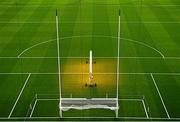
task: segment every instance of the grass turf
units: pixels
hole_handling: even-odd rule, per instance
[[[84,75],[79,73],[88,73],[88,66],[86,62],[90,49],[92,49],[95,62],[92,72],[99,73],[116,73],[117,40],[118,14],[118,10],[121,9],[121,25],[120,68],[119,99],[128,98],[136,99],[141,98],[149,109],[148,116],[152,118],[167,118],[167,114],[152,79],[151,74],[152,73],[157,84],[169,114],[171,118],[180,118],[179,105],[180,101],[179,86],[180,88],[179,73],[180,73],[179,42],[180,37],[178,32],[179,28],[180,13],[179,6],[180,4],[178,0],[148,0],[144,1],[136,0],[114,0],[110,1],[106,0],[102,1],[88,0],[66,0],[62,1],[40,0],[32,0],[16,1],[4,0],[0,2],[0,90],[0,117],[6,120],[20,92],[29,73],[32,73],[30,78],[11,116],[12,117],[28,117],[30,113],[28,111],[30,104],[34,105],[33,97],[37,94],[43,98],[58,97],[58,91],[57,60],[55,14],[55,10],[58,9],[60,38],[60,52],[61,58],[62,73],[66,73],[62,77],[62,88],[63,96],[68,97],[71,93],[73,97],[105,97],[107,93],[111,97],[115,96],[115,89],[116,75],[112,74],[104,75],[100,74],[94,75],[98,83],[98,87],[94,89],[88,89],[83,86],[88,79],[88,75]],[[143,106],[142,102],[120,101],[119,117],[137,117],[145,119],[146,115]],[[38,101],[34,110],[33,117],[57,117],[59,109],[58,106],[58,101]],[[74,111],[64,112],[64,117],[113,117],[106,120],[114,120],[114,113],[109,110],[96,110]],[[68,118],[64,120],[72,120]]]

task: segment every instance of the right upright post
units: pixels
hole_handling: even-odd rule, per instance
[[[118,104],[119,100],[119,65],[120,51],[120,20],[121,22],[120,9],[119,11],[118,24],[118,37],[117,50],[117,81],[116,85],[117,83],[116,93],[117,103],[116,101],[117,106],[116,113],[116,118],[118,118],[118,114],[119,102]]]

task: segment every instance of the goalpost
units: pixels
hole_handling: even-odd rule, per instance
[[[115,105],[119,107],[119,100],[118,102],[119,96],[119,64],[120,50],[120,20],[121,22],[120,9],[119,11],[118,24],[118,37],[117,50],[117,81],[116,85],[117,83],[116,93],[117,97],[116,95],[117,100],[116,104],[118,105]],[[118,117],[118,108],[116,111],[116,117]]]
[[[60,56],[60,48],[59,43],[60,45],[59,40],[59,31],[58,22],[58,18],[57,9],[56,11],[56,25],[57,39],[57,57],[58,61],[57,59],[58,65],[58,79],[59,83],[58,81],[59,85],[59,106],[60,110],[59,112],[61,119],[62,117],[61,102],[61,97],[62,99],[61,92],[61,71]]]
[[[117,67],[116,71],[117,70],[116,93],[116,97],[114,98],[93,98],[89,99],[85,98],[62,98],[61,85],[61,75],[60,50],[60,44],[59,33],[58,22],[58,18],[57,9],[56,12],[56,22],[57,40],[57,53],[58,59],[57,57],[58,65],[58,73],[59,91],[59,110],[60,118],[64,117],[63,116],[62,113],[64,112],[62,111],[67,111],[71,109],[81,110],[90,109],[107,109],[115,111],[116,115],[116,118],[118,118],[119,102],[118,104],[119,96],[118,88],[119,82],[119,64],[120,46],[120,11],[119,9],[118,27],[118,33],[117,50]],[[89,65],[90,76],[89,74],[90,81],[92,77],[93,79],[92,70],[92,61],[93,59],[92,54],[92,50],[90,50]],[[91,83],[90,85],[92,85]]]

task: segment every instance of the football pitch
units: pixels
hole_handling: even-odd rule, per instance
[[[142,120],[146,121],[155,120],[175,120],[180,121],[180,36],[179,32],[180,28],[180,0],[1,0],[0,3],[0,120],[19,120],[23,121],[30,120],[123,120]],[[116,98],[117,88],[118,87],[118,98],[119,108],[117,117],[114,111],[106,109],[97,109],[75,110],[63,111],[62,118],[60,117],[59,112],[60,90],[63,98]],[[93,76],[97,86],[95,87],[86,87],[85,85],[89,80],[89,51],[93,50]],[[59,43],[57,43],[57,32],[56,9],[58,13],[58,28]],[[120,34],[119,57],[118,54],[118,31]],[[117,74],[119,78],[118,86],[117,85]],[[59,84],[59,76],[61,76],[61,83]],[[120,22],[120,30],[117,29]],[[122,17],[119,22],[118,16]],[[61,68],[59,73],[59,63]]]

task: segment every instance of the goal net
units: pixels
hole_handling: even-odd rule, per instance
[[[81,110],[90,109],[107,109],[116,111],[118,108],[117,99],[115,98],[93,98],[89,99],[85,98],[61,98],[61,102],[59,103],[62,105],[58,105],[62,108],[59,108],[63,111],[67,111],[71,109]]]

